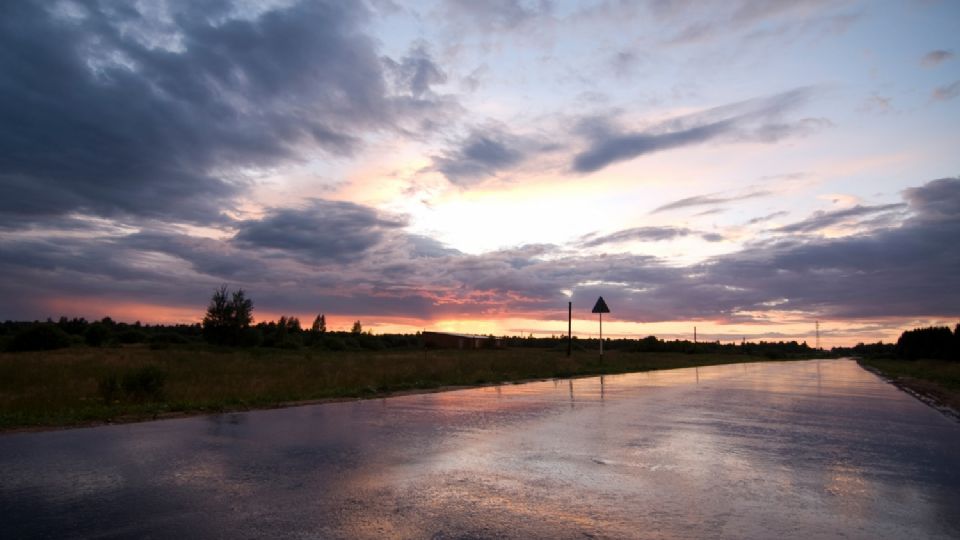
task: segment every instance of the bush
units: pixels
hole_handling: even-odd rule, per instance
[[[123,375],[120,385],[126,397],[135,401],[160,401],[163,399],[166,374],[159,366],[149,365],[129,371]]]
[[[109,374],[98,381],[98,391],[102,399],[108,404],[112,403],[120,397],[121,389],[119,378],[116,374]]]
[[[85,336],[85,342],[92,347],[100,347],[109,339],[111,331],[106,325],[100,322],[96,322],[88,326],[84,336]]]
[[[68,347],[70,343],[70,338],[68,334],[53,324],[34,324],[14,336],[7,345],[7,350],[15,352],[20,351],[28,351],[51,350]]]
[[[143,331],[131,329],[118,334],[117,339],[120,343],[129,344],[142,343],[147,340],[147,335]]]
[[[244,329],[240,334],[239,341],[239,345],[242,347],[255,347],[260,346],[263,341],[264,341],[262,332],[256,328],[249,327]]]
[[[273,343],[273,347],[281,349],[292,350],[296,350],[301,348],[301,342],[293,336],[286,336],[283,340]]]
[[[136,402],[157,401],[162,401],[164,397],[164,388],[167,374],[159,367],[150,365],[129,370],[121,376],[116,373],[107,374],[98,381],[98,394],[108,405],[122,399]]]
[[[184,337],[178,334],[168,333],[162,333],[151,336],[148,340],[149,348],[155,350],[160,350],[169,348],[172,344],[185,344],[189,341]]]
[[[382,350],[386,348],[383,342],[376,336],[368,335],[365,334],[358,337],[359,344],[361,348],[369,350]]]
[[[322,342],[322,346],[327,349],[333,351],[341,351],[346,350],[347,346],[343,339],[337,336],[332,335],[328,335],[323,338]]]

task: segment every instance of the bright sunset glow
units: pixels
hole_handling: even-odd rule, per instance
[[[9,83],[0,85],[0,266],[0,318],[18,320],[68,316],[162,323],[199,322],[212,291],[222,283],[249,292],[257,321],[293,315],[307,322],[323,312],[331,329],[348,329],[355,319],[377,333],[440,330],[469,333],[549,336],[566,332],[566,301],[574,301],[576,335],[596,335],[592,304],[602,294],[613,312],[604,317],[605,336],[690,338],[695,325],[701,340],[805,340],[811,343],[819,319],[823,346],[894,340],[904,329],[934,324],[955,325],[960,315],[960,3],[885,1],[523,1],[327,2],[323,1],[106,3],[62,2],[14,2],[3,8],[0,65]]]

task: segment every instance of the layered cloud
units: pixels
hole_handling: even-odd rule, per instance
[[[717,194],[698,195],[677,200],[660,206],[654,209],[652,213],[657,213],[667,211],[694,207],[709,206],[716,206],[725,204],[738,202],[743,200],[767,196],[772,192],[761,190],[753,190],[737,196],[729,196]]]
[[[798,88],[787,92],[767,97],[748,100],[670,119],[637,131],[626,130],[614,126],[610,118],[594,118],[582,124],[581,133],[588,141],[587,147],[573,158],[572,168],[575,172],[585,173],[597,171],[615,163],[632,159],[651,153],[710,142],[775,142],[786,137],[807,134],[829,124],[827,120],[819,118],[804,118],[797,120],[784,120],[783,115],[803,105],[816,93],[812,88]]]
[[[663,226],[659,227],[647,226],[627,229],[604,235],[589,234],[582,238],[580,245],[584,247],[596,247],[611,244],[619,244],[629,242],[652,242],[665,241],[688,236],[697,235],[710,242],[720,241],[724,238],[720,234],[699,232],[685,227]]]
[[[256,250],[274,250],[315,261],[327,260],[344,261],[358,257],[382,241],[390,230],[403,227],[406,223],[403,218],[384,216],[370,208],[353,203],[313,199],[306,207],[297,209],[285,208],[272,210],[264,218],[244,221],[237,224],[238,231],[232,241],[240,247]]]
[[[958,266],[952,245],[960,222],[957,178],[941,179],[903,191],[902,171],[930,178],[953,172],[949,119],[960,91],[944,70],[955,62],[952,36],[935,32],[913,46],[912,61],[882,64],[870,82],[828,57],[848,45],[837,32],[858,17],[879,19],[882,10],[822,0],[783,3],[742,0],[706,6],[685,1],[599,2],[578,6],[539,0],[441,1],[429,7],[319,0],[180,2],[6,2],[0,11],[0,112],[0,318],[57,316],[65,306],[104,309],[121,303],[200,314],[212,289],[224,283],[249,289],[262,313],[338,313],[421,321],[456,318],[557,318],[568,299],[584,306],[603,293],[622,321],[702,319],[758,323],[777,317],[941,316],[955,314]],[[821,193],[843,193],[842,208],[819,203]],[[789,170],[806,170],[803,182],[773,182]],[[895,96],[896,112],[863,117],[881,106]],[[860,98],[873,92],[876,107],[856,109]],[[851,84],[833,93],[822,89],[849,76]],[[837,129],[803,141],[798,138],[834,125]],[[790,213],[777,195],[790,192]]]
[[[832,211],[819,211],[805,220],[789,224],[776,229],[778,232],[795,233],[806,233],[819,231],[842,224],[854,222],[862,223],[863,218],[872,217],[872,223],[875,225],[879,223],[876,219],[883,219],[883,215],[899,211],[905,209],[907,205],[902,203],[870,206],[857,205],[853,207]]]
[[[138,233],[65,243],[54,240],[4,239],[0,268],[8,277],[0,291],[16,307],[29,295],[66,297],[99,295],[202,307],[210,288],[225,281],[246,287],[265,309],[308,312],[321,311],[390,316],[427,321],[447,317],[495,318],[508,315],[555,319],[568,296],[579,306],[601,294],[616,306],[615,318],[643,322],[700,319],[747,322],[763,320],[775,312],[847,320],[868,317],[914,317],[951,315],[960,301],[960,256],[952,246],[960,230],[960,178],[946,178],[904,191],[905,203],[851,209],[844,214],[820,213],[781,229],[775,239],[689,266],[676,266],[651,256],[609,250],[624,242],[701,234],[684,228],[637,228],[584,239],[580,242],[608,248],[606,255],[580,256],[573,246],[529,245],[477,255],[466,255],[428,238],[407,233],[404,221],[357,204],[318,200],[303,208],[274,210],[260,219],[239,222],[235,237],[217,240],[174,233]],[[881,228],[837,238],[812,237],[804,234],[843,219],[892,211],[908,216]]]

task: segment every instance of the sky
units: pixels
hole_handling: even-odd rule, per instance
[[[323,312],[330,329],[348,329],[356,319],[375,333],[429,330],[540,336],[566,333],[567,302],[573,302],[575,335],[596,336],[597,322],[590,309],[601,294],[612,311],[604,319],[604,336],[691,338],[695,326],[701,340],[799,340],[814,345],[816,320],[824,347],[894,339],[906,328],[960,322],[960,5],[955,1],[560,0],[314,1],[82,1],[2,2],[0,17],[0,320],[28,320],[78,316],[150,323],[199,323],[212,292],[222,284],[249,293],[257,322],[295,315],[307,324]]]

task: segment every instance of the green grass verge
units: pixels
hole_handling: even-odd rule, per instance
[[[122,348],[74,348],[42,352],[0,353],[0,430],[143,420],[172,414],[213,412],[277,406],[289,402],[383,395],[399,391],[609,373],[618,373],[766,360],[762,356],[609,352],[601,362],[596,352],[577,351],[568,359],[564,351],[547,349],[376,351],[337,352],[305,350],[185,348],[154,350],[145,347],[131,346]],[[163,376],[162,389],[157,393],[139,394],[116,389],[116,382],[149,366],[155,366]],[[105,381],[113,385],[113,391],[105,391]]]
[[[928,396],[945,405],[949,406],[955,410],[960,411],[960,362],[941,360],[912,360],[865,358],[857,359],[862,365],[872,368],[898,384]]]

